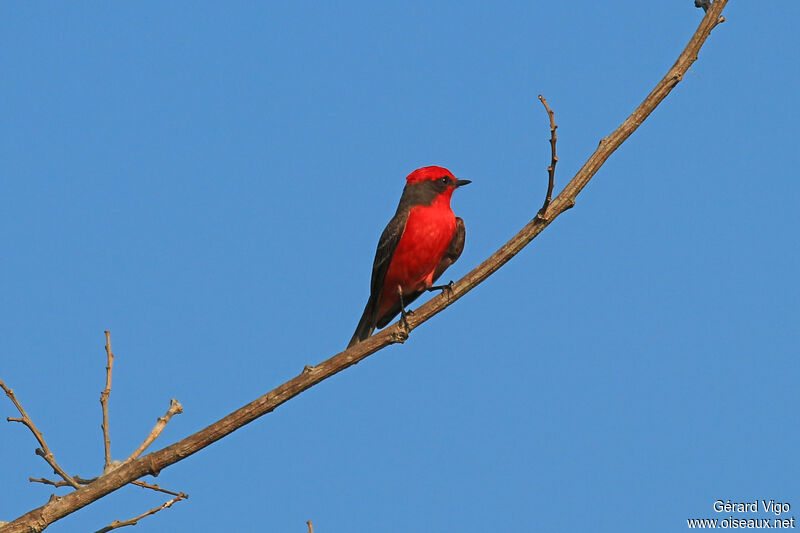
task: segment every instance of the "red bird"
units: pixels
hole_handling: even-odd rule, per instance
[[[428,166],[413,171],[406,179],[406,184],[396,212],[384,230],[379,241],[373,265],[370,296],[348,348],[369,337],[375,329],[384,327],[423,292],[429,289],[445,270],[458,259],[462,252],[465,240],[465,227],[462,219],[455,216],[450,206],[451,196],[456,188],[471,183],[471,180],[457,180],[448,169],[436,166]]]

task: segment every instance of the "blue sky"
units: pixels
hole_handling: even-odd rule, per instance
[[[494,251],[534,215],[544,194],[549,153],[547,120],[536,94],[547,96],[559,126],[557,189],[564,185],[595,147],[635,107],[674,61],[703,15],[690,0],[648,3],[576,1],[569,2],[435,3],[7,3],[0,7],[0,228],[0,377],[16,391],[67,471],[89,477],[102,469],[99,397],[104,381],[103,329],[111,329],[116,361],[111,401],[112,456],[121,460],[136,448],[174,396],[185,406],[154,446],[164,446],[214,421],[346,346],[366,301],[374,247],[399,198],[405,176],[416,167],[437,163],[474,182],[455,194],[452,207],[467,223],[466,251],[445,276],[456,280]],[[161,474],[157,483],[192,496],[136,526],[137,531],[302,531],[311,519],[317,533],[440,531],[682,531],[690,517],[727,518],[713,510],[714,500],[777,499],[800,511],[797,474],[799,346],[798,127],[797,1],[733,2],[683,82],[606,164],[568,212],[494,276],[413,333],[406,345],[389,347]],[[26,480],[50,474],[25,427],[2,423],[0,432],[0,520],[9,520],[45,502],[52,491]],[[130,486],[51,526],[53,532],[90,532],[115,519],[127,519],[165,501],[154,493]],[[3,401],[0,416],[15,416],[11,402]]]

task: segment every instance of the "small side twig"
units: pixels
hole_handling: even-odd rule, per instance
[[[549,117],[551,137],[550,136],[551,154],[551,165],[547,168],[548,174],[548,187],[545,201],[537,216],[544,219],[546,211],[552,201],[552,197],[554,186],[554,181],[555,169],[558,159],[556,152],[556,143],[557,139],[556,130],[558,126],[555,124],[554,113],[549,107],[545,98],[541,94],[537,97],[542,103]]]
[[[188,499],[189,495],[182,492],[177,492],[171,491],[167,489],[162,488],[157,484],[151,484],[141,481],[132,481],[131,484],[144,488],[159,492],[165,493],[173,496],[177,496],[183,494]]]
[[[131,484],[144,488],[178,497],[179,494],[184,494],[186,498],[189,498],[188,494],[177,492],[162,488],[157,484],[151,484],[143,481],[138,480],[130,482]],[[56,481],[43,478],[29,478],[29,482],[33,482],[40,483],[57,487],[70,486],[70,484],[65,481]],[[75,475],[73,479],[81,485],[88,485],[98,478],[85,479]]]
[[[157,423],[142,443],[131,455],[124,463],[128,463],[138,458],[147,448],[160,434],[166,425],[172,417],[177,414],[181,414],[183,411],[182,405],[175,399],[171,399],[170,406],[164,416],[158,418]]]
[[[36,482],[56,487],[71,486],[71,484],[65,481],[55,481],[44,478],[29,478],[29,482]]]
[[[124,521],[115,520],[103,528],[94,533],[105,533],[122,527],[136,525],[138,521],[146,517],[154,514],[162,510],[170,507],[177,502],[188,498],[188,494],[180,493],[163,504],[131,519]]]
[[[308,532],[306,533],[313,533],[313,525],[311,521],[307,521],[306,523],[308,527]]]
[[[5,385],[0,379],[0,387],[11,400],[19,412],[21,416],[20,418],[8,417],[6,421],[13,422],[19,422],[26,426],[33,434],[41,447],[35,450],[36,455],[43,457],[52,468],[54,472],[63,478],[68,484],[74,488],[80,488],[80,485],[69,476],[57,463],[52,452],[47,445],[42,434],[35,425],[24,409],[12,390]]]
[[[111,464],[109,426],[108,409],[108,400],[111,388],[114,357],[111,349],[110,336],[110,331],[105,331],[106,344],[105,348],[107,355],[106,378],[105,388],[101,393],[100,400],[102,411],[102,427],[104,442],[104,471],[108,470]]]

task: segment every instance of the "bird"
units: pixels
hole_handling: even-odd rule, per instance
[[[465,228],[463,219],[455,216],[450,205],[452,195],[456,188],[469,184],[472,180],[456,179],[452,172],[441,166],[426,166],[413,171],[406,178],[406,183],[395,214],[381,234],[373,263],[369,297],[360,320],[347,348],[349,348],[371,336],[375,329],[384,327],[399,314],[405,317],[405,307],[425,291],[446,288],[432,286],[442,273],[460,257],[465,244]]]

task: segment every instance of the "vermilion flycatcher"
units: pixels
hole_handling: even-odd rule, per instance
[[[395,214],[384,230],[379,241],[373,265],[370,296],[358,325],[348,347],[368,338],[376,328],[384,327],[422,293],[430,288],[446,269],[458,259],[462,252],[465,240],[465,227],[462,219],[455,216],[450,206],[451,196],[456,188],[471,183],[471,180],[457,180],[448,169],[436,166],[428,166],[416,170],[407,176],[405,187]]]

